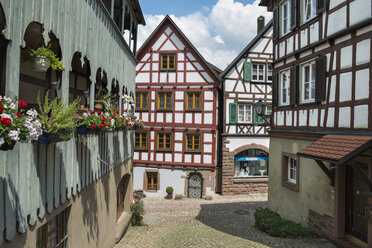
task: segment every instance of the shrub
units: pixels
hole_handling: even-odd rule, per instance
[[[144,210],[140,203],[136,202],[132,205],[131,210],[132,214],[131,223],[132,226],[140,226],[144,225],[143,222],[143,218]]]
[[[288,238],[289,237],[311,237],[315,235],[314,231],[308,228],[302,226],[292,221],[281,218],[279,214],[267,208],[258,208],[254,214],[256,226],[261,230],[264,231],[270,235],[276,237]]]
[[[170,186],[169,185],[166,189],[166,193],[169,194],[173,194],[173,188]]]

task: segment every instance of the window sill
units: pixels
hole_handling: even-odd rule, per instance
[[[235,183],[267,183],[268,181],[268,177],[258,177],[256,178],[252,177],[250,178],[234,178],[233,181]]]
[[[138,151],[148,151],[148,150],[147,146],[146,148],[136,148],[133,150]]]
[[[173,112],[173,109],[156,109],[157,112]]]
[[[177,71],[176,67],[175,69],[160,69],[159,72],[176,72]]]
[[[161,152],[172,152],[172,149],[156,149],[156,151]]]
[[[196,110],[190,109],[188,109],[184,112],[203,112],[202,109],[194,109]]]
[[[299,187],[298,183],[295,184],[288,181],[284,181],[283,183],[282,181],[282,186],[283,186],[293,191],[298,192],[299,192]]]
[[[194,151],[184,151],[184,153],[193,153],[193,154],[197,153],[201,153],[201,151],[200,150],[196,150]]]
[[[155,193],[159,190],[145,190],[145,192],[154,193]]]
[[[147,109],[139,109],[135,108],[135,112],[148,112],[149,111],[148,107]]]

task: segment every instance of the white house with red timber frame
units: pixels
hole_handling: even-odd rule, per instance
[[[174,190],[173,194],[181,194],[189,197],[200,198],[206,195],[213,194],[215,186],[215,171],[217,162],[218,138],[218,100],[220,92],[220,85],[219,70],[207,62],[195,48],[169,16],[166,16],[137,53],[136,90],[136,116],[144,121],[145,129],[136,132],[135,140],[134,169],[134,190],[143,189],[148,196],[166,196],[166,188],[170,185]]]

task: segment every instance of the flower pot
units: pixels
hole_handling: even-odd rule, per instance
[[[77,130],[78,134],[83,134],[81,135],[88,134],[97,134],[99,133],[99,129],[97,128],[93,130],[85,125],[83,125],[78,127],[77,126]]]
[[[104,101],[100,100],[95,100],[94,102],[94,106],[95,110],[100,110],[100,111],[104,110]]]
[[[173,194],[167,194],[166,198],[169,199],[173,199]]]
[[[69,133],[69,131],[62,131],[58,133],[44,131],[43,129],[42,133],[43,132],[41,136],[39,136],[37,142],[41,144],[49,144],[56,143],[62,141],[68,141],[63,139],[62,139],[59,134],[60,134],[64,135]]]
[[[0,150],[5,151],[12,150],[14,147],[16,142],[14,141],[12,141],[11,144],[9,144],[6,142],[5,142],[0,146]]]
[[[50,66],[50,60],[45,57],[41,56],[37,56],[33,58],[32,63],[32,67],[34,71],[41,72],[46,72]]]
[[[78,110],[77,108],[77,112],[74,116],[74,118],[81,119],[82,118],[84,113],[88,113],[88,110],[87,109],[83,109],[79,108]]]

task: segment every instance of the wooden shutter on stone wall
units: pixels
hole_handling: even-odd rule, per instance
[[[316,59],[316,65],[315,63],[316,73],[315,92],[315,101],[318,102],[325,101],[326,99],[326,56],[324,55]]]
[[[292,66],[290,72],[290,103],[292,106],[297,104],[298,102],[298,95],[299,71],[299,65],[294,65],[296,66]]]
[[[273,102],[272,101],[273,108],[278,106],[278,73],[273,73],[272,88],[272,100]]]
[[[229,123],[232,124],[236,124],[237,122],[237,103],[230,103],[229,106]]]
[[[276,6],[273,10],[273,38],[275,41],[278,40],[279,36],[279,17],[278,6]]]
[[[317,14],[321,14],[325,9],[326,11],[327,1],[325,0],[319,0],[315,1],[317,2]]]
[[[244,61],[243,76],[244,82],[250,82],[251,80],[251,62],[247,61],[245,63]]]

